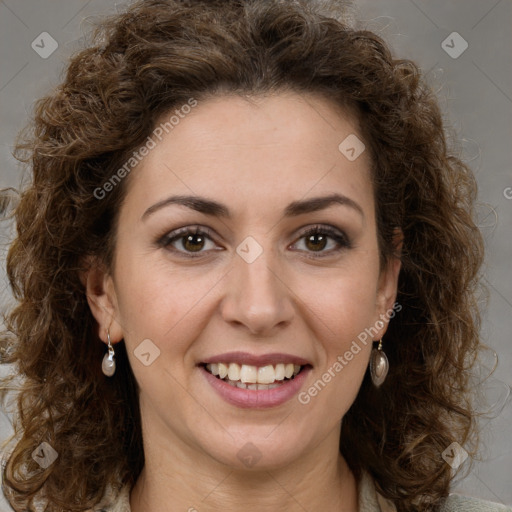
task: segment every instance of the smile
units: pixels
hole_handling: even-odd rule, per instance
[[[230,363],[216,363],[206,364],[205,368],[208,372],[232,386],[242,389],[257,390],[262,390],[273,389],[283,385],[286,381],[291,380],[299,373],[303,367],[292,363],[269,365],[258,367],[253,365]]]
[[[197,365],[209,388],[224,401],[239,408],[245,408],[260,409],[279,406],[292,399],[304,386],[309,373],[313,368],[311,361],[295,354],[279,353],[256,354],[242,351],[233,351],[207,357]]]

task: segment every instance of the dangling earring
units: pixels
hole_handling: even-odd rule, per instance
[[[116,365],[114,357],[115,352],[111,343],[110,334],[107,328],[108,347],[108,351],[105,355],[102,362],[102,370],[105,375],[109,377],[113,376],[116,370]]]
[[[373,384],[378,388],[384,381],[388,373],[389,367],[389,362],[387,357],[385,353],[382,349],[382,339],[381,339],[377,348],[372,349],[370,360],[370,372]]]

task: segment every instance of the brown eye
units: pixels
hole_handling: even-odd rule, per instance
[[[299,242],[303,241],[304,249],[299,249],[309,253],[318,253],[313,257],[321,257],[331,255],[345,249],[350,249],[352,246],[347,236],[342,231],[328,226],[316,226],[305,231],[294,245],[299,245]]]
[[[188,251],[195,252],[200,251],[204,247],[205,241],[205,237],[200,234],[192,234],[181,238],[182,242],[182,247]]]
[[[314,234],[306,236],[306,246],[313,251],[323,250],[326,247],[328,238],[329,238],[322,234]]]
[[[214,249],[216,245],[213,241],[210,231],[204,228],[191,228],[187,227],[176,230],[160,238],[157,242],[158,246],[187,257],[193,257],[200,256],[205,253],[210,249]]]

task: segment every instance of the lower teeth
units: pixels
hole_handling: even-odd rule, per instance
[[[240,381],[232,381],[228,379],[221,379],[225,382],[234,387],[237,387],[242,389],[259,390],[263,390],[272,389],[276,388],[280,386],[284,383],[283,381],[279,382],[275,382],[271,384],[249,383],[243,383]]]

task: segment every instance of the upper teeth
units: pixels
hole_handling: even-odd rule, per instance
[[[301,366],[292,363],[271,365],[260,367],[249,365],[240,365],[236,363],[212,363],[206,365],[206,369],[210,371],[213,375],[218,375],[222,380],[227,376],[229,380],[234,381],[240,380],[243,383],[253,383],[270,384],[277,380],[282,380],[285,378],[290,378],[299,373]]]

